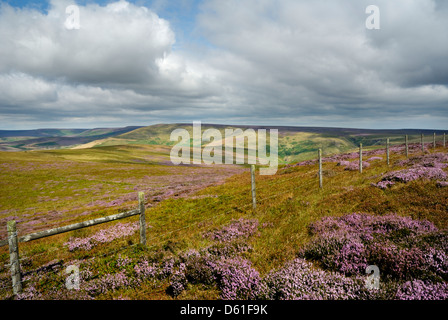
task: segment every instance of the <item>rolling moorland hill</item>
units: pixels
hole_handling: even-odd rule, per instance
[[[289,163],[313,158],[319,148],[323,149],[324,155],[335,154],[355,150],[361,142],[366,147],[376,148],[385,146],[386,137],[390,139],[391,145],[404,143],[404,135],[409,135],[409,142],[419,142],[421,133],[425,135],[425,141],[430,142],[434,133],[440,136],[444,132],[439,130],[420,130],[416,129],[384,130],[316,127],[258,126],[221,125],[217,124],[201,124],[202,131],[212,128],[219,129],[224,140],[226,128],[233,129],[241,128],[243,130],[250,128],[255,130],[266,129],[269,134],[269,129],[278,129],[279,133],[278,147],[279,163]],[[118,135],[74,147],[78,148],[87,148],[108,146],[137,144],[138,145],[157,145],[172,146],[178,142],[169,140],[172,131],[179,128],[186,129],[192,138],[192,124],[160,124],[143,127]],[[209,143],[203,141],[203,145]],[[269,138],[267,144],[269,145]]]
[[[362,142],[365,147],[375,148],[384,147],[386,138],[390,139],[391,145],[404,143],[404,135],[409,135],[409,142],[420,142],[420,134],[424,134],[426,142],[430,142],[434,133],[440,136],[444,131],[432,130],[404,129],[386,130],[341,128],[273,126],[251,126],[208,124],[202,124],[202,130],[213,128],[220,130],[224,140],[226,128],[235,129],[239,128],[243,130],[250,128],[255,130],[262,129],[268,129],[278,129],[279,133],[278,147],[279,163],[288,163],[311,159],[315,156],[317,149],[321,148],[325,155],[354,151]],[[80,129],[48,129],[26,130],[0,130],[0,150],[5,151],[70,149],[85,149],[110,146],[133,145],[172,146],[178,142],[169,140],[172,131],[179,128],[187,129],[192,137],[192,124],[181,123],[179,124],[159,124],[142,127]],[[209,142],[203,141],[203,146]],[[165,148],[168,154],[170,149]]]
[[[17,299],[447,299],[448,205],[448,149],[443,147],[439,139],[436,149],[428,142],[423,153],[419,144],[411,144],[408,159],[404,154],[403,145],[391,147],[390,165],[385,162],[385,149],[377,148],[365,151],[363,173],[358,172],[357,152],[328,155],[323,160],[323,188],[319,189],[315,157],[311,160],[282,165],[274,176],[256,176],[257,208],[252,210],[250,175],[245,166],[172,166],[164,164],[168,147],[145,145],[106,146],[88,149],[11,152],[1,152],[0,241],[6,237],[6,221],[13,219],[18,223],[19,235],[86,220],[136,208],[138,191],[144,191],[146,200],[147,246],[140,245],[137,218],[131,218],[20,244],[23,291]],[[0,248],[0,294],[3,299],[12,299],[10,278],[7,265],[9,256],[6,246]],[[66,289],[66,268],[71,265],[78,265],[81,277],[79,290]],[[365,268],[369,265],[377,265],[380,271],[380,289],[367,289]]]

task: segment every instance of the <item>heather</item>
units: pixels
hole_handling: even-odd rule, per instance
[[[352,161],[347,164],[344,169],[347,170],[354,171],[359,170],[359,161]],[[370,163],[363,161],[362,163],[362,167],[365,168],[366,168],[370,167]]]
[[[413,168],[400,170],[391,172],[384,175],[381,181],[374,185],[380,188],[384,189],[389,186],[393,185],[397,182],[407,183],[418,179],[435,180],[444,180],[448,178],[447,173],[442,170],[442,169],[434,167],[419,167]]]
[[[71,251],[78,249],[85,250],[89,250],[101,243],[105,243],[110,242],[116,239],[121,238],[128,236],[132,234],[139,229],[139,222],[134,222],[132,223],[118,223],[112,227],[103,229],[96,233],[88,237],[82,238],[70,238],[68,242],[63,244]]]
[[[421,280],[414,280],[412,281],[408,281],[401,286],[397,292],[396,299],[401,300],[448,300],[448,283],[435,283],[425,282]]]
[[[345,300],[374,298],[379,293],[374,291],[370,292],[365,285],[365,278],[360,277],[350,278],[336,272],[330,272],[317,269],[313,264],[301,258],[297,258],[277,270],[273,270],[263,278],[255,295],[257,299],[278,300]]]
[[[203,236],[211,239],[224,242],[228,242],[238,238],[248,238],[256,232],[258,228],[258,220],[254,219],[245,219],[241,218],[240,220],[234,221],[225,227],[215,231],[208,232]]]
[[[404,280],[421,279],[435,281],[448,281],[448,233],[444,230],[438,230],[432,223],[394,215],[387,215],[381,216],[355,213],[338,218],[328,217],[310,225],[309,229],[314,239],[303,249],[302,255],[306,258],[315,261],[326,270],[332,270],[347,275],[364,275],[367,265],[377,265],[384,276],[397,280]]]
[[[444,153],[434,153],[430,154],[426,154],[399,161],[396,165],[409,167],[407,168],[386,173],[378,183],[372,184],[382,189],[392,186],[398,182],[405,183],[419,179],[432,180],[446,180],[448,176],[446,172],[442,169],[448,167],[448,156]],[[438,181],[438,183],[443,185],[443,181]]]
[[[398,161],[397,165],[401,166],[418,167],[425,167],[446,168],[448,165],[448,154],[440,152],[436,152],[434,153],[428,153],[421,155],[416,155],[411,157],[407,159]]]
[[[219,243],[200,251],[189,251],[179,257],[182,259],[181,266],[173,278],[171,279],[170,286],[173,295],[179,295],[185,287],[186,283],[215,285],[221,293],[220,297],[227,300],[240,299],[249,299],[257,287],[260,280],[259,273],[252,266],[250,260],[244,258],[240,254],[251,250],[251,247],[246,245],[242,242],[252,236],[258,229],[258,220],[254,219],[245,219],[241,218],[228,224],[217,230],[205,233],[204,237],[209,238]]]

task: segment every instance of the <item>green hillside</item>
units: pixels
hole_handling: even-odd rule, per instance
[[[317,150],[321,147],[324,155],[336,154],[344,152],[357,151],[361,142],[366,149],[384,148],[386,143],[386,139],[390,138],[390,146],[404,144],[404,137],[407,133],[409,143],[413,143],[420,142],[420,133],[424,133],[424,140],[426,144],[432,141],[432,135],[434,131],[405,129],[401,130],[380,130],[358,129],[334,128],[299,127],[240,126],[236,125],[231,126],[211,124],[202,124],[201,128],[202,132],[208,129],[214,128],[219,130],[224,139],[226,128],[233,129],[241,128],[244,132],[247,128],[253,128],[257,133],[257,129],[266,128],[269,134],[269,129],[278,128],[279,134],[278,147],[279,163],[288,163],[311,159],[316,157]],[[171,132],[176,129],[183,129],[188,130],[192,139],[192,124],[158,124],[144,127],[119,135],[87,144],[86,147],[98,147],[120,145],[155,145],[172,146],[176,144],[176,141],[170,141]],[[435,131],[439,138],[444,133],[441,131]],[[209,142],[203,141],[203,146]]]

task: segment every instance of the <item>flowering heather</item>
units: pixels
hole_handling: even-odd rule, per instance
[[[132,280],[127,276],[124,270],[114,274],[106,274],[103,278],[95,279],[87,283],[85,290],[91,294],[96,294],[105,293],[110,290],[113,290],[131,285]]]
[[[401,286],[398,291],[396,295],[396,299],[401,300],[448,300],[448,283],[437,283],[427,282],[420,280],[414,280],[412,281],[408,281]]]
[[[271,271],[262,279],[255,295],[257,299],[276,300],[291,300],[295,299],[306,300],[335,300],[358,299],[364,299],[374,295],[365,288],[365,279],[361,277],[354,278],[346,277],[335,272],[330,272],[316,269],[311,263],[301,258],[297,258],[287,263],[280,269]]]
[[[426,154],[412,157],[398,162],[397,164],[401,166],[420,167],[425,167],[446,168],[448,165],[448,153],[432,153],[430,154]]]
[[[374,156],[367,159],[369,161],[382,160],[383,158],[378,156]]]
[[[405,183],[419,179],[436,180],[446,180],[448,177],[447,173],[440,168],[434,167],[428,167],[420,166],[417,167],[395,171],[388,173],[383,177],[381,181],[376,184],[372,184],[375,186],[384,189],[396,183],[397,182],[401,182]]]
[[[181,263],[176,271],[175,270],[171,276],[170,283],[170,290],[173,296],[177,296],[185,290],[187,283],[187,278],[185,273],[185,269],[186,267],[184,263]]]
[[[149,264],[150,263],[146,260],[142,260],[144,261],[139,262],[134,266],[134,270],[138,278],[156,278],[159,274],[159,269],[157,264],[153,263]]]
[[[388,274],[397,279],[410,279],[416,277],[437,280],[448,280],[448,263],[447,259],[448,235],[445,231],[439,231],[431,222],[413,220],[407,217],[392,215],[379,216],[355,213],[338,218],[327,217],[310,225],[309,229],[314,236],[313,240],[305,247],[302,253],[303,257],[314,260],[327,269],[338,271],[348,275],[365,274],[365,268],[369,265],[377,265],[383,273]]]
[[[113,240],[131,235],[137,230],[139,229],[139,224],[137,221],[132,223],[118,223],[114,226],[106,229],[103,229],[93,235],[89,237],[83,238],[72,238],[67,242],[63,244],[68,247],[71,252],[76,249],[89,250],[91,249],[100,243],[105,243],[113,241]]]
[[[218,283],[218,287],[221,291],[221,298],[225,300],[246,299],[250,299],[258,287],[260,280],[259,273],[251,265],[250,261],[247,260],[240,257],[221,259],[217,261],[217,267],[215,270],[216,276]]]
[[[211,285],[216,285],[221,292],[222,299],[246,299],[255,287],[259,278],[258,272],[252,268],[249,261],[240,257],[240,254],[250,249],[248,246],[239,242],[223,242],[200,250],[189,250],[179,255],[178,260],[174,263],[175,267],[170,280],[170,290],[173,295],[179,295],[185,287],[187,283]]]
[[[122,267],[124,267],[130,264],[132,261],[131,259],[127,257],[123,257],[122,259],[121,255],[117,260],[117,266]]]
[[[447,174],[443,170],[439,168],[427,167],[422,167],[420,168],[414,168],[392,172],[386,175],[383,179],[391,181],[396,181],[405,183],[411,181],[421,178],[428,179],[432,180],[437,179],[443,180],[447,178]]]
[[[372,187],[373,186],[377,187],[381,189],[386,189],[390,186],[391,186],[395,184],[395,182],[387,180],[382,180],[377,183],[372,183]]]
[[[257,219],[244,219],[242,218],[232,222],[228,225],[219,230],[209,232],[204,235],[204,237],[207,237],[213,240],[224,242],[229,242],[233,240],[243,238],[247,238],[254,234],[258,229],[258,224],[259,224]]]
[[[173,271],[175,266],[176,260],[172,257],[171,257],[162,261],[159,267],[159,269],[158,273],[161,278],[165,278],[172,274]]]
[[[185,266],[185,277],[187,281],[194,284],[199,283],[210,285],[216,282],[215,270],[216,268],[216,260],[218,259],[218,255],[211,254],[206,251],[199,252],[194,250],[194,251],[188,253],[188,255],[181,256],[181,260]]]
[[[186,254],[181,255],[181,261],[178,265],[178,267],[172,274],[170,280],[170,291],[175,296],[179,295],[186,287],[187,283],[200,283],[208,285],[216,284],[217,288],[221,291],[221,298],[227,300],[251,298],[257,287],[260,280],[259,274],[251,265],[250,261],[237,255],[227,256],[221,256],[212,254],[207,250],[196,251],[191,250]]]
[[[359,170],[359,161],[353,161],[346,165],[344,169],[345,170],[354,171]],[[370,167],[370,163],[363,161],[362,163],[362,167],[365,168],[366,168]]]

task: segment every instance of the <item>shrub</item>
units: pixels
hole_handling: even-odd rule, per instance
[[[259,299],[278,300],[289,300],[293,299],[310,300],[323,300],[360,299],[373,298],[379,292],[369,292],[366,288],[364,279],[360,278],[349,278],[335,272],[326,272],[322,270],[316,270],[311,263],[301,258],[297,258],[292,261],[287,263],[280,269],[271,271],[260,283],[255,297]]]
[[[306,245],[301,253],[302,257],[316,261],[326,269],[337,271],[347,275],[365,275],[365,268],[369,265],[377,265],[383,274],[386,274],[396,279],[403,279],[407,280],[415,278],[428,279],[439,281],[448,279],[448,266],[447,257],[448,237],[446,232],[440,231],[431,223],[427,221],[418,221],[410,218],[393,215],[378,216],[356,213],[338,218],[327,217],[310,225],[309,229],[313,237],[312,241]]]
[[[420,280],[414,280],[412,281],[407,281],[399,288],[395,298],[399,300],[448,300],[448,283],[437,283],[427,282]]]
[[[244,219],[242,218],[232,222],[226,226],[218,230],[212,231],[205,234],[204,233],[204,237],[207,237],[213,240],[224,242],[229,242],[236,239],[248,238],[254,234],[258,229],[258,224],[259,224],[257,219]]]

